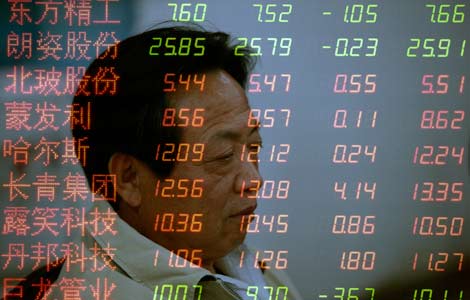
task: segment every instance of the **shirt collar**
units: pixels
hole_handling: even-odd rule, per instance
[[[244,260],[244,266],[254,266],[254,257],[246,245],[242,244],[216,262],[215,267],[227,275],[214,274],[203,268],[187,263],[185,267],[169,267],[171,252],[167,249],[145,237],[128,224],[116,214],[114,225],[116,234],[92,235],[93,225],[89,222],[86,229],[87,235],[91,236],[102,248],[114,247],[112,260],[126,273],[134,280],[142,284],[152,290],[164,284],[179,285],[186,285],[194,295],[194,286],[198,284],[203,277],[208,276],[227,282],[236,286],[238,290],[246,290],[250,285],[265,286],[263,275],[260,270],[251,267],[239,269],[241,251],[245,251]],[[97,208],[99,212],[105,212],[113,209],[107,201],[95,201],[92,210]],[[173,254],[173,260],[178,257]]]

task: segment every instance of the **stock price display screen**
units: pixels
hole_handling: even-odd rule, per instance
[[[142,299],[359,300],[462,300],[470,297],[469,181],[470,111],[470,5],[469,1],[415,0],[198,1],[108,0],[3,0],[0,4],[0,154],[0,249],[1,299]]]

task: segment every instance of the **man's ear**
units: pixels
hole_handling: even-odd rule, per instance
[[[135,158],[129,155],[122,153],[114,153],[111,157],[108,162],[108,170],[110,174],[116,174],[116,192],[120,195],[121,199],[127,203],[131,207],[137,207],[141,205],[142,199],[138,180],[139,178],[137,173],[138,171],[137,163]]]

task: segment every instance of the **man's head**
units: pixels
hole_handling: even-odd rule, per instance
[[[244,90],[248,74],[253,65],[248,50],[240,56],[234,56],[234,46],[229,45],[229,36],[223,33],[212,33],[181,27],[153,30],[125,40],[118,45],[118,55],[114,58],[109,55],[92,63],[85,74],[91,77],[107,68],[119,76],[117,87],[111,94],[75,96],[74,103],[81,105],[91,101],[91,129],[73,128],[74,138],[87,137],[90,149],[84,170],[90,185],[94,174],[116,174],[116,187],[118,202],[113,204],[121,217],[142,234],[169,249],[203,249],[203,261],[210,262],[225,255],[243,240],[244,234],[240,229],[241,216],[250,214],[256,206],[256,201],[245,198],[256,190],[252,183],[260,180],[257,163],[240,159],[244,148],[262,143],[257,128],[246,126],[250,109]],[[84,84],[98,84],[90,81]]]

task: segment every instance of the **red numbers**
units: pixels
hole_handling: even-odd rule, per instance
[[[343,94],[347,93],[352,94],[362,93],[369,94],[376,92],[376,74],[354,74],[350,75],[346,74],[337,74],[334,86],[334,93],[338,93]]]
[[[202,161],[203,157],[204,149],[204,144],[200,143],[188,144],[190,143],[181,143],[177,144],[173,143],[165,143],[164,145],[158,143],[156,153],[155,160],[170,161],[185,162],[190,161],[194,162],[198,162]]]
[[[204,123],[204,115],[205,109],[201,108],[197,108],[192,111],[188,108],[174,109],[176,108],[165,108],[162,123],[162,127],[186,127],[190,126],[195,127],[202,127]]]
[[[462,271],[462,267],[464,256],[464,254],[459,252],[455,253],[440,252],[438,253],[432,253],[424,254],[415,253],[412,264],[413,271],[419,270],[421,265],[423,266],[426,271],[434,271],[439,272],[450,271],[454,271],[456,268],[458,272]]]
[[[288,265],[288,260],[287,256],[288,254],[288,250],[281,250],[277,251],[273,250],[259,250],[254,252],[255,258],[253,261],[253,265],[248,267],[252,267],[256,269],[276,269],[278,270],[283,269],[287,269]],[[239,268],[243,268],[245,264],[245,255],[246,255],[245,251],[241,251]]]
[[[453,202],[458,202],[462,201],[463,197],[463,182],[451,182],[453,183],[445,182],[424,182],[420,183],[415,183],[413,193],[413,200],[418,200],[424,202],[444,202],[448,201]]]
[[[257,180],[252,180],[248,181],[243,181],[240,196],[242,198],[246,197],[250,199],[262,198],[263,199],[287,199],[289,191],[290,185],[290,180],[282,180],[278,181],[272,180],[267,180],[263,181]],[[246,186],[250,186],[250,188],[246,191]]]
[[[154,229],[157,232],[173,233],[192,232],[192,233],[201,232],[202,228],[202,223],[200,219],[204,215],[198,213],[196,214],[178,213],[179,214],[169,213],[158,214],[160,213],[156,214]]]
[[[164,79],[164,83],[165,85],[163,91],[166,92],[176,92],[177,90],[176,86],[180,85],[184,87],[185,91],[189,91],[191,83],[195,86],[199,84],[199,90],[202,92],[204,89],[204,87],[206,76],[205,74],[188,74],[186,75],[180,74],[177,81],[175,78],[177,74],[173,73],[166,73]]]
[[[337,194],[338,193],[341,200],[347,200],[347,190],[353,194],[352,198],[359,200],[362,194],[369,193],[369,200],[374,200],[375,196],[376,188],[376,182],[371,183],[367,182],[358,182],[356,185],[350,184],[348,189],[348,182],[339,182],[335,181],[334,190]]]
[[[450,159],[455,159],[458,165],[462,165],[464,156],[464,147],[459,147],[425,145],[423,146],[416,146],[413,160],[413,164],[427,165],[444,165],[448,163]]]
[[[436,217],[428,216],[418,217],[418,216],[414,218],[413,227],[413,235],[428,236],[461,236],[463,231],[464,217],[448,217],[442,216]]]
[[[422,113],[420,129],[451,129],[455,130],[462,129],[461,124],[464,120],[465,116],[465,111],[461,110],[450,112],[446,110],[432,111],[434,110],[426,110]]]
[[[364,145],[350,145],[336,144],[332,160],[333,163],[342,164],[354,164],[359,163],[360,156],[364,158],[369,157],[370,162],[374,163],[376,155],[377,147],[376,145],[371,146],[367,145],[363,146]]]
[[[254,214],[250,215],[246,215],[242,216],[242,219],[240,229],[241,232],[254,233],[258,233],[263,230],[272,233],[286,233],[288,228],[288,215],[286,214],[274,215],[263,215]]]
[[[367,251],[363,252],[359,251],[351,251],[347,252],[343,252],[341,258],[340,269],[343,270],[357,271],[358,270],[370,271],[374,269],[376,255],[375,251]]]
[[[357,128],[366,127],[375,128],[376,124],[377,115],[377,111],[364,111],[360,110],[357,112],[349,113],[348,117],[348,111],[344,109],[339,109],[341,110],[336,110],[333,124],[333,128]]]
[[[185,268],[189,265],[190,268],[197,268],[202,266],[202,249],[179,249],[175,250],[171,250],[169,259],[168,264],[169,267],[180,268]]]
[[[448,91],[448,83],[449,75],[445,74],[441,74],[436,76],[429,74],[425,74],[422,78],[422,82],[423,90],[420,92],[423,94],[446,94]]]
[[[251,109],[248,118],[247,127],[257,127],[270,128],[275,126],[275,124],[279,124],[279,126],[283,126],[288,127],[291,114],[291,109],[265,109],[263,113],[263,109]]]
[[[290,144],[270,145],[272,146],[263,148],[269,151],[264,151],[260,154],[261,150],[263,149],[260,144],[250,144],[248,145],[243,145],[240,158],[241,161],[254,162],[258,162],[262,161],[267,162],[274,162],[283,163],[287,162],[288,155],[290,151]],[[262,159],[257,157],[263,155]]]
[[[375,230],[375,216],[367,216],[363,217],[359,215],[353,215],[349,216],[343,215],[336,215],[334,219],[332,230],[332,234],[360,234],[369,235],[374,234]]]
[[[257,73],[250,74],[248,92],[251,93],[259,93],[268,91],[269,92],[281,91],[290,92],[291,74],[264,74],[264,75]]]
[[[175,179],[167,178],[162,180],[157,180],[155,191],[155,196],[159,197],[168,198],[201,198],[203,193],[203,187],[204,179]]]
[[[449,83],[450,75],[446,74],[440,74],[436,75],[430,74],[425,74],[422,78],[422,86],[423,88],[421,92],[423,94],[432,94],[443,95],[449,93]],[[465,77],[463,74],[458,80],[458,93],[463,95],[465,87]]]
[[[465,76],[462,76],[460,82],[459,89],[459,93],[462,94],[464,93],[465,81]]]

